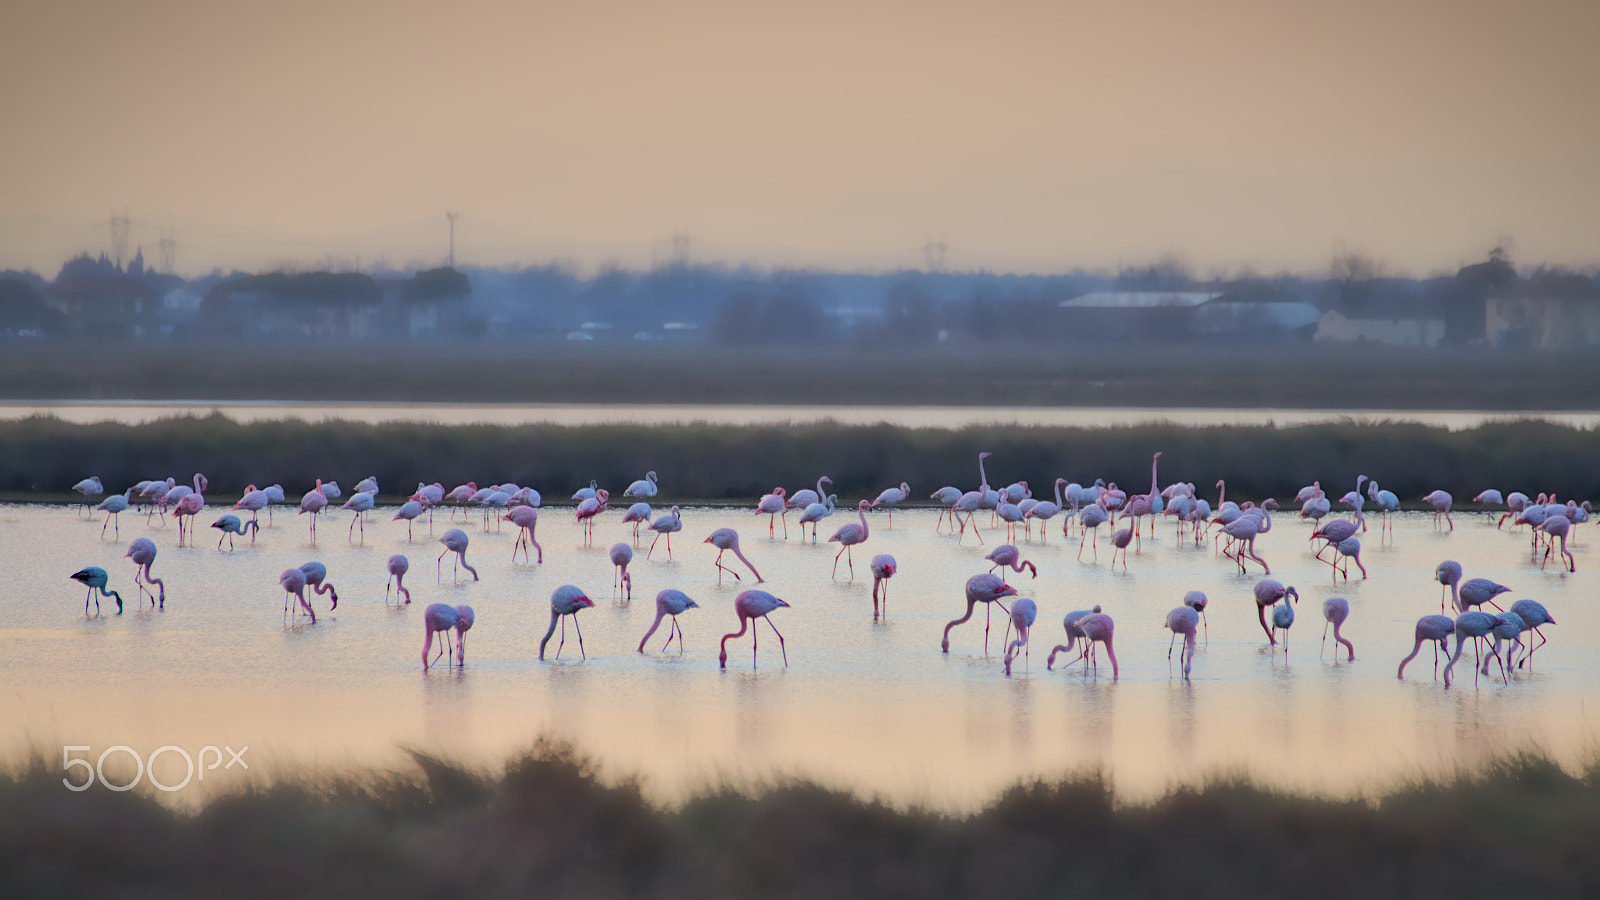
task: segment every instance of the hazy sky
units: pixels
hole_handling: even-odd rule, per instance
[[[943,238],[947,267],[1041,272],[1140,263],[1177,253],[1199,270],[1324,271],[1337,243],[1416,276],[1478,260],[1506,234],[1518,263],[1600,263],[1600,2],[1400,0],[1299,3],[1282,0],[847,2],[730,0],[440,3],[12,0],[0,7],[0,267],[32,267],[49,276],[75,251],[109,249],[108,215],[125,210],[150,262],[163,231],[176,235],[178,272],[339,261],[437,264],[447,252],[446,210],[457,210],[457,259],[468,264],[540,263],[556,258],[646,266],[678,230],[690,234],[694,260],[879,269],[922,264],[925,241]]]

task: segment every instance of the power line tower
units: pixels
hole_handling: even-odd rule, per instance
[[[454,268],[455,264],[454,249],[454,232],[455,224],[460,214],[453,212],[447,212],[446,216],[449,222],[449,249],[448,266]]]
[[[125,212],[120,215],[113,213],[109,220],[109,224],[113,253],[117,269],[121,270],[129,237],[131,221]]]
[[[161,272],[169,275],[174,274],[175,265],[176,242],[174,233],[164,231],[158,243],[159,263]]]
[[[945,262],[946,242],[941,238],[937,241],[930,239],[924,243],[923,249],[927,271],[931,273],[943,271]]]

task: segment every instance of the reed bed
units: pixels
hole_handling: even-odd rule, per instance
[[[1412,424],[1343,422],[1285,427],[1190,427],[1162,424],[1103,429],[1043,427],[941,429],[811,423],[793,426],[557,426],[450,426],[404,423],[274,421],[245,424],[217,415],[166,419],[142,425],[66,423],[47,416],[0,423],[0,495],[12,500],[62,500],[77,481],[95,473],[112,492],[146,479],[172,477],[185,484],[195,471],[207,474],[213,499],[236,498],[248,484],[282,483],[293,497],[311,488],[318,477],[346,485],[373,474],[384,488],[382,503],[399,500],[420,482],[530,484],[556,503],[593,480],[616,493],[651,469],[659,473],[663,501],[743,502],[781,485],[795,491],[827,473],[845,505],[906,481],[919,502],[943,485],[977,486],[976,453],[992,450],[986,473],[995,487],[1026,479],[1037,497],[1049,496],[1055,478],[1115,481],[1130,492],[1148,490],[1151,454],[1162,450],[1160,482],[1194,481],[1204,496],[1214,496],[1218,479],[1226,479],[1230,497],[1286,500],[1315,478],[1335,500],[1365,473],[1415,508],[1423,495],[1438,488],[1453,494],[1460,509],[1486,487],[1583,499],[1600,495],[1600,432],[1530,420],[1495,422],[1460,431]]]
[[[1478,770],[1411,781],[1370,797],[1327,797],[1266,788],[1240,776],[1180,787],[1150,802],[1125,803],[1101,773],[1018,783],[972,814],[903,808],[802,780],[709,788],[677,806],[654,805],[633,780],[610,781],[570,744],[543,740],[493,775],[414,751],[409,770],[287,774],[211,800],[197,810],[178,810],[147,793],[69,792],[41,753],[0,774],[0,895],[8,896],[183,897],[509,896],[678,898],[765,897],[1201,897],[1277,896],[1342,898],[1590,897],[1600,886],[1600,761],[1570,772],[1537,751],[1507,756]]]

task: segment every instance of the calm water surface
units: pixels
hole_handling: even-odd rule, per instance
[[[908,427],[960,428],[969,426],[1022,424],[1039,426],[1112,427],[1167,422],[1189,426],[1252,425],[1292,425],[1347,420],[1366,422],[1400,421],[1461,430],[1492,421],[1534,419],[1584,428],[1600,427],[1600,413],[1589,411],[1526,412],[1403,410],[1155,409],[1120,407],[961,407],[626,405],[524,405],[311,403],[170,401],[166,402],[14,402],[0,403],[0,421],[42,414],[77,423],[113,421],[132,425],[182,415],[205,416],[217,411],[239,422],[292,419],[318,422],[343,419],[373,422],[408,421],[446,425],[479,424],[517,425],[543,423],[578,426],[601,424],[664,425],[697,422],[725,425],[766,425],[831,420],[850,425],[870,425],[885,422]]]
[[[936,532],[933,510],[871,515],[871,536],[834,580],[828,535],[848,518],[843,511],[823,523],[821,545],[767,535],[766,521],[740,511],[687,508],[671,554],[637,552],[632,603],[616,600],[606,548],[631,536],[613,511],[597,525],[595,547],[584,547],[569,508],[546,508],[541,518],[544,564],[512,563],[513,528],[485,532],[478,516],[465,526],[481,581],[455,579],[447,558],[440,582],[426,577],[441,548],[422,523],[413,540],[380,509],[361,543],[347,540],[348,513],[324,520],[314,546],[304,518],[285,514],[234,552],[218,552],[215,530],[202,526],[197,546],[178,547],[176,529],[124,514],[120,540],[100,539],[100,523],[65,507],[0,507],[0,606],[1,750],[17,755],[31,742],[57,755],[62,744],[132,747],[246,745],[258,771],[298,765],[401,764],[400,746],[419,746],[491,766],[546,732],[573,739],[611,774],[640,773],[653,793],[668,799],[720,778],[801,774],[902,801],[970,808],[1017,779],[1101,766],[1135,796],[1231,769],[1279,783],[1334,791],[1381,788],[1396,778],[1535,744],[1570,762],[1582,756],[1600,732],[1600,650],[1592,530],[1579,528],[1575,576],[1530,564],[1527,534],[1495,530],[1492,519],[1459,513],[1454,534],[1436,534],[1426,513],[1397,515],[1392,544],[1366,534],[1367,581],[1338,582],[1307,548],[1308,524],[1283,515],[1257,545],[1276,576],[1302,593],[1287,655],[1269,651],[1249,591],[1257,579],[1163,525],[1122,572],[1101,534],[1098,564],[1054,523],[1047,543],[1021,542],[1040,575],[1017,583],[1041,609],[1030,656],[1005,678],[998,652],[1005,619],[996,613],[986,655],[982,612],[952,632],[951,652],[938,651],[943,624],[963,612],[962,585],[1004,533],[985,529],[985,545]],[[1464,661],[1450,690],[1435,680],[1428,650],[1397,680],[1417,616],[1440,611],[1434,565],[1448,557],[1547,605],[1559,621],[1532,670],[1478,682]],[[729,668],[717,668],[717,640],[735,627],[732,580],[719,586],[705,536],[719,526],[737,527],[769,590],[794,606],[773,616],[788,643],[787,669],[770,628],[761,624],[759,667],[752,669],[749,637],[730,643]],[[1065,613],[1100,603],[1116,620],[1121,677],[1044,665]],[[423,607],[437,601],[476,607],[465,669],[420,668]],[[1209,629],[1187,684],[1168,660],[1164,615],[1192,588],[1210,594]],[[573,631],[559,660],[537,660],[553,588],[567,582],[583,587],[598,604],[580,615],[588,660],[579,659]],[[319,597],[317,624],[284,613],[278,573],[313,558],[325,562],[342,598],[336,613]],[[654,615],[653,594],[667,586],[685,590],[702,606],[683,615],[686,652],[634,651]],[[140,534],[161,547],[154,571],[167,580],[166,610],[139,608],[125,549]],[[83,616],[84,590],[66,576],[87,564],[105,567],[129,604],[125,615]],[[1319,653],[1323,598],[1348,597],[1355,662]],[[886,622],[872,621],[868,559],[878,551],[898,558]],[[385,604],[386,557],[398,551],[411,557],[411,605]]]

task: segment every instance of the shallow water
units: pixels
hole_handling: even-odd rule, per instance
[[[989,425],[1021,425],[1096,428],[1168,423],[1185,426],[1270,425],[1287,426],[1337,421],[1417,423],[1457,431],[1496,421],[1533,419],[1582,428],[1600,427],[1600,413],[1589,411],[1545,411],[1523,412],[1407,410],[1337,410],[1092,407],[800,406],[560,404],[472,404],[223,402],[187,401],[146,402],[58,401],[15,401],[0,404],[0,420],[22,419],[34,415],[50,415],[77,424],[111,421],[134,425],[183,415],[204,416],[217,412],[241,423],[290,419],[318,422],[343,419],[370,422],[404,421],[443,425],[489,424],[500,425],[549,424],[580,426],[601,424],[666,425],[700,422],[723,425],[768,425],[833,421],[848,425],[871,425],[886,422],[904,427],[955,428]]]
[[[637,550],[632,603],[616,600],[606,548],[630,535],[616,511],[601,517],[593,547],[583,547],[569,507],[542,512],[543,564],[511,563],[514,528],[484,532],[478,514],[465,524],[480,582],[444,561],[440,582],[425,578],[441,548],[422,522],[413,539],[380,509],[359,544],[347,540],[348,513],[323,519],[313,547],[306,518],[280,513],[259,539],[219,553],[214,529],[202,527],[196,546],[178,548],[176,528],[124,514],[120,539],[99,538],[100,522],[65,507],[0,506],[1,609],[0,753],[88,745],[91,758],[115,743],[147,755],[157,747],[246,746],[255,772],[302,763],[397,765],[402,744],[493,765],[547,732],[574,740],[615,775],[639,773],[654,794],[668,799],[720,778],[802,774],[905,802],[969,808],[1016,779],[1102,765],[1133,796],[1228,769],[1319,791],[1379,788],[1396,778],[1535,744],[1568,761],[1580,758],[1600,731],[1600,662],[1590,529],[1579,529],[1575,576],[1530,564],[1527,532],[1496,531],[1492,518],[1458,513],[1454,534],[1435,533],[1428,513],[1396,515],[1392,544],[1369,530],[1363,556],[1372,577],[1344,583],[1311,556],[1308,524],[1283,514],[1257,544],[1278,578],[1302,594],[1287,654],[1270,652],[1249,589],[1260,578],[1161,525],[1121,571],[1101,530],[1098,564],[1053,522],[1047,543],[1020,542],[1040,574],[1012,579],[1041,610],[1028,656],[1007,679],[999,655],[1005,620],[996,610],[986,656],[982,612],[952,632],[950,653],[938,650],[943,624],[963,612],[962,586],[1004,534],[985,527],[982,544],[935,531],[935,510],[870,515],[871,536],[834,580],[828,534],[852,517],[842,511],[823,523],[821,545],[803,543],[792,520],[787,541],[748,511],[684,509],[684,531],[647,561],[648,539]],[[1558,620],[1531,670],[1475,680],[1468,650],[1449,691],[1435,677],[1428,649],[1396,680],[1417,617],[1440,611],[1434,566],[1447,557],[1546,605]],[[769,591],[793,604],[772,617],[787,641],[787,669],[770,627],[760,623],[759,666],[752,668],[750,636],[729,641],[729,668],[718,669],[717,640],[736,626],[731,603],[742,585],[718,582],[705,536],[719,526],[737,527]],[[1118,681],[1107,666],[1045,670],[1064,613],[1098,603],[1117,620]],[[465,669],[421,669],[422,611],[431,602],[473,605]],[[1168,657],[1164,614],[1193,588],[1211,596],[1210,627],[1187,684]],[[336,612],[317,597],[318,623],[284,612],[278,573],[311,558],[325,562],[342,599]],[[597,603],[579,616],[588,659],[579,659],[572,629],[559,660],[537,660],[554,587],[576,583]],[[660,652],[665,625],[642,656],[634,650],[653,617],[655,592],[679,587],[702,605],[682,616],[686,652]],[[154,573],[167,579],[164,611],[137,603],[126,543],[145,534],[161,547]],[[83,616],[83,589],[66,576],[87,564],[104,567],[128,604],[124,615]],[[1323,598],[1348,597],[1355,662],[1318,652]],[[898,558],[887,618],[872,621],[868,559],[881,551]],[[397,551],[410,556],[412,604],[385,603],[386,557]],[[198,517],[207,525],[223,511],[211,506]]]

